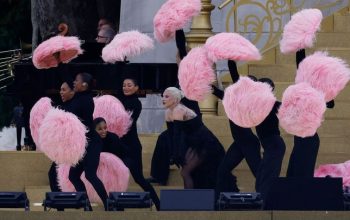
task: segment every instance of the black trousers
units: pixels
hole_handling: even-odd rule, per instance
[[[85,186],[83,182],[80,178],[81,174],[85,171],[85,177],[91,184],[103,202],[106,210],[107,206],[106,205],[108,195],[104,186],[102,182],[97,175],[97,171],[100,159],[100,155],[102,148],[102,142],[100,138],[96,132],[90,139],[87,147],[86,154],[82,161],[75,167],[71,167],[69,174],[69,179],[72,183],[77,191],[87,192]]]
[[[56,166],[58,165],[54,162],[53,162],[49,170],[48,174],[50,187],[52,192],[59,192],[61,191],[58,185],[57,175],[57,171]]]
[[[232,174],[232,170],[236,167],[241,163],[243,159],[246,159],[248,165],[255,178],[257,175],[258,169],[261,161],[260,146],[260,142],[256,136],[253,135],[251,139],[241,140],[233,142],[227,151],[224,158],[220,164],[218,169],[218,173],[216,187],[216,195],[218,196],[220,192],[239,192],[237,185],[236,177]]]
[[[315,166],[320,143],[320,139],[317,133],[313,136],[304,138],[294,136],[294,145],[289,161],[287,173],[287,177],[313,177],[314,175]]]
[[[123,139],[124,142],[126,146],[128,146],[125,157],[123,160],[125,164],[129,169],[132,176],[135,181],[145,192],[149,192],[152,199],[158,211],[160,208],[160,202],[159,198],[152,185],[145,179],[143,174],[142,155],[142,147],[140,142],[137,136],[133,138],[131,138]]]
[[[158,137],[154,152],[152,157],[151,166],[151,176],[157,180],[158,182],[165,183],[168,181],[170,164],[170,146],[168,142],[169,140],[168,134],[168,130],[164,130]]]
[[[271,185],[273,179],[278,178],[280,174],[283,158],[286,148],[285,144],[282,138],[278,135],[274,135],[260,140],[262,146],[264,150],[263,157],[260,164],[257,175],[256,180],[256,191],[261,193],[263,200],[267,194]]]
[[[22,127],[24,126],[20,125],[16,125],[16,129],[17,145],[16,150],[21,150],[21,143],[22,131]]]

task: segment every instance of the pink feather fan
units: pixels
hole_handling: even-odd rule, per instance
[[[50,159],[58,164],[65,164],[74,165],[78,163],[80,159],[84,157],[87,142],[85,134],[86,134],[87,130],[86,128],[81,122],[74,114],[58,109],[53,108],[48,112],[39,129],[39,144],[42,150],[45,154]]]
[[[301,83],[289,86],[285,91],[282,98],[282,103],[280,107],[277,115],[279,119],[280,125],[285,131],[291,134],[301,137],[306,137],[313,136],[321,125],[326,108],[326,104],[324,99],[324,95],[320,92],[313,88],[307,83]]]
[[[254,127],[262,123],[271,111],[276,101],[276,98],[273,93],[271,87],[266,83],[252,81],[249,77],[240,77],[240,79],[234,84],[226,88],[225,93],[223,100],[223,105],[226,113],[229,119],[236,124],[242,127],[249,128]]]
[[[37,101],[30,111],[30,129],[32,137],[38,149],[38,150],[42,151],[41,150],[39,142],[39,129],[44,119],[49,111],[53,108],[51,102],[52,102],[50,98],[46,97],[44,97]]]
[[[34,66],[38,69],[47,69],[53,67],[57,67],[60,62],[64,63],[68,63],[79,55],[83,53],[83,52],[80,46],[81,44],[80,40],[76,37],[55,36],[43,42],[34,50],[33,54],[33,58],[32,58]]]
[[[125,165],[119,158],[112,154],[108,153],[100,153],[100,160],[97,172],[97,176],[101,179],[105,187],[107,192],[123,192],[127,190],[129,181],[129,169]],[[57,168],[58,178],[58,182],[60,187],[63,192],[74,192],[76,191],[72,183],[68,179],[70,167],[71,166],[62,164]],[[85,176],[85,172],[82,172],[81,178],[85,185],[87,190],[88,197],[91,202],[101,202],[100,198],[90,183],[86,180]]]
[[[144,52],[154,48],[153,40],[148,36],[138,31],[127,31],[129,32],[124,32],[116,35],[112,41],[103,48],[102,53],[102,57],[104,61],[110,63],[114,63],[118,61],[123,61],[127,58],[130,58],[141,54]]]
[[[345,161],[347,162],[336,164],[327,164],[321,165],[316,169],[314,173],[314,177],[324,177],[328,176],[333,177],[342,177],[343,179],[343,187],[350,187],[350,161]]]
[[[305,9],[300,11],[293,15],[290,21],[285,25],[280,43],[280,49],[283,54],[294,53],[301,49],[308,48],[312,47],[316,37],[316,32],[320,29],[320,25],[323,17],[322,12],[318,9]]]
[[[132,123],[131,113],[126,111],[123,105],[118,99],[113,96],[109,95],[104,95],[94,99],[95,107],[93,115],[94,118],[101,117],[105,119],[107,123],[108,127],[108,131],[112,132],[116,134],[120,137],[124,136],[128,131]]]
[[[347,84],[350,78],[350,70],[348,66],[344,60],[335,57],[331,57],[325,52],[316,52],[311,55],[306,57],[300,64],[298,68],[295,83],[305,82],[309,83],[312,87],[316,89],[325,94],[325,98],[326,102],[333,100]]]
[[[249,61],[260,60],[261,56],[259,50],[248,40],[242,36],[236,33],[220,33],[207,39],[205,46],[208,54],[208,58],[214,62],[221,60]]]
[[[182,29],[194,16],[198,15],[201,9],[201,0],[169,0],[164,3],[156,14],[153,21],[154,29],[154,35],[157,41],[163,43],[169,41],[174,37],[176,30]]]
[[[182,91],[187,98],[193,100],[200,101],[204,100],[207,95],[211,94],[211,85],[216,79],[216,75],[213,69],[213,64],[207,57],[206,51],[203,47],[198,47],[192,49],[188,54],[180,63],[178,74],[179,83]]]

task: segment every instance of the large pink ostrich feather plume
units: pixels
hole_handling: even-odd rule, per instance
[[[112,154],[108,153],[100,153],[100,160],[97,172],[97,176],[101,179],[105,187],[107,192],[122,192],[126,191],[128,187],[129,177],[129,169],[125,165],[119,158]],[[58,174],[58,182],[60,187],[63,192],[74,192],[76,191],[73,185],[69,180],[69,174],[70,166],[63,164],[57,168]],[[82,172],[81,178],[85,185],[87,190],[88,197],[91,202],[101,202],[101,200],[96,192],[90,183],[85,177],[85,172]]]
[[[326,104],[325,102],[323,93],[320,92],[313,88],[307,83],[299,83],[288,87],[283,94],[282,103],[280,107],[277,115],[279,119],[280,125],[286,132],[300,137],[306,137],[313,136],[321,125],[326,108]]]
[[[108,131],[112,132],[116,134],[120,137],[124,136],[128,131],[133,122],[131,116],[131,112],[126,111],[122,103],[118,99],[113,96],[109,95],[103,95],[94,99],[95,107],[93,115],[94,118],[101,117],[105,119],[107,123],[108,127]]]
[[[308,48],[312,47],[316,37],[316,32],[320,29],[320,25],[323,17],[322,12],[318,9],[305,9],[300,11],[293,15],[290,21],[285,25],[284,29],[280,43],[280,49],[283,54],[294,53],[301,49]]]
[[[336,164],[327,164],[321,165],[316,169],[314,173],[314,177],[324,177],[328,176],[333,177],[342,177],[343,179],[343,187],[350,187],[350,161],[345,161],[347,162]]]
[[[82,157],[84,156],[87,143],[86,136],[87,129],[75,115],[71,113],[58,109],[53,108],[48,112],[39,129],[39,142],[41,149],[47,157],[58,164],[68,164],[73,166],[77,164]]]
[[[350,79],[350,70],[347,64],[344,60],[335,57],[331,57],[325,52],[316,52],[311,55],[306,57],[300,64],[298,68],[295,83],[305,82],[309,83],[312,87],[320,91],[325,94],[325,98],[326,102],[333,100],[340,92],[346,85]]]
[[[66,63],[70,62],[71,60],[75,58],[79,55],[83,53],[83,51],[80,46],[81,46],[80,40],[76,37],[55,36],[43,42],[34,50],[33,54],[33,58],[32,58],[34,66],[38,69],[47,69],[53,67],[58,67],[59,62]]]
[[[205,46],[208,54],[208,58],[214,62],[221,60],[249,61],[260,60],[261,56],[259,50],[248,40],[242,36],[236,33],[220,33],[207,39]]]
[[[254,127],[262,123],[271,111],[276,101],[276,98],[273,93],[271,87],[266,83],[252,81],[249,77],[240,77],[240,79],[235,83],[226,88],[225,93],[223,100],[223,105],[228,118],[236,124],[242,127],[249,128]]]
[[[157,41],[163,43],[169,41],[174,37],[176,30],[182,29],[194,16],[198,15],[201,9],[201,0],[169,0],[164,3],[156,14],[153,21],[154,29],[154,35]]]
[[[123,61],[127,58],[131,58],[135,56],[139,55],[149,50],[154,48],[153,40],[147,35],[134,30],[135,31],[130,31],[121,33],[116,35],[112,41],[103,48],[102,53],[102,57],[104,61],[110,63],[114,63],[118,61]]]
[[[178,74],[179,83],[182,91],[187,98],[193,100],[200,101],[204,100],[207,95],[211,94],[211,85],[216,79],[216,75],[213,69],[213,64],[207,57],[206,51],[203,47],[198,47],[192,49],[188,54],[180,63]]]
[[[30,111],[30,129],[32,137],[38,149],[38,150],[42,151],[41,150],[39,142],[39,129],[44,119],[49,111],[53,108],[51,103],[52,103],[51,99],[47,97],[44,97],[37,101]]]

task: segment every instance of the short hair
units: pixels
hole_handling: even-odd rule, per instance
[[[105,43],[110,43],[113,39],[116,34],[116,31],[109,25],[103,25],[100,30],[100,31],[104,31],[104,36],[102,36],[108,38],[107,42]]]
[[[136,78],[129,76],[127,76],[123,78],[123,82],[126,80],[131,80],[134,84],[135,86],[139,86],[138,80]]]
[[[105,122],[106,124],[106,120],[104,118],[100,117],[96,118],[93,120],[94,129],[95,127],[96,129],[96,126],[102,122]]]
[[[88,90],[90,90],[95,86],[95,82],[92,75],[88,73],[84,72],[77,74],[80,75],[82,77],[82,81],[88,84]]]
[[[167,91],[170,92],[171,95],[175,98],[177,102],[180,102],[181,100],[184,96],[183,92],[177,88],[175,87],[169,87],[163,92]]]

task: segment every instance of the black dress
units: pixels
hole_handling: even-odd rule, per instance
[[[168,127],[171,140],[174,157],[179,164],[186,164],[185,155],[187,150],[190,148],[195,151],[202,161],[198,168],[193,171],[192,176],[195,189],[215,189],[217,172],[218,167],[225,154],[225,150],[219,141],[214,135],[203,123],[200,116],[196,116],[195,118],[185,121],[180,121],[168,122]],[[178,137],[180,133],[184,134],[184,139]]]
[[[167,183],[169,175],[169,171],[170,165],[173,161],[171,157],[170,149],[171,145],[169,142],[169,134],[168,130],[164,130],[158,137],[152,158],[151,167],[151,175],[155,180],[163,185]],[[186,47],[186,40],[185,35],[182,29],[176,31],[175,40],[176,38],[176,43],[179,53],[181,61],[187,54]],[[197,101],[187,99],[185,96],[181,101],[182,104],[195,112],[197,115],[201,115],[199,106]],[[175,87],[179,88],[178,81]]]
[[[143,173],[142,158],[142,146],[138,137],[137,128],[136,124],[142,109],[142,105],[137,96],[135,94],[130,96],[126,96],[122,95],[119,98],[122,103],[127,111],[132,111],[132,116],[133,122],[131,127],[127,134],[122,137],[121,140],[126,147],[127,145],[125,152],[125,156],[123,160],[126,165],[129,169],[136,183],[140,185],[143,190],[150,193],[152,199],[158,211],[160,207],[160,202],[158,196],[155,191],[151,184],[145,180]]]
[[[67,110],[76,115],[81,121],[89,130],[86,136],[87,136],[88,144],[86,149],[86,153],[82,161],[74,167],[71,167],[69,174],[69,179],[72,183],[77,191],[82,191],[86,192],[85,186],[80,177],[83,171],[85,171],[85,177],[92,185],[103,202],[106,210],[106,203],[108,196],[104,186],[101,180],[97,176],[97,170],[99,163],[100,158],[100,154],[102,150],[102,141],[100,137],[95,130],[93,124],[93,118],[94,104],[92,95],[90,91],[83,91],[75,94],[71,104]]]
[[[234,141],[229,148],[226,153],[224,158],[219,167],[218,171],[216,191],[216,195],[218,196],[220,192],[239,192],[237,185],[236,177],[232,174],[232,170],[240,164],[243,159],[245,159],[254,177],[256,177],[259,165],[261,161],[260,144],[259,140],[253,132],[251,128],[244,128],[237,125],[230,120],[229,119],[230,128],[232,137]],[[237,82],[239,78],[237,67],[235,61],[229,60],[228,65],[233,83]],[[219,98],[219,99],[223,99],[224,93],[223,91],[218,89],[213,85],[213,94]]]

